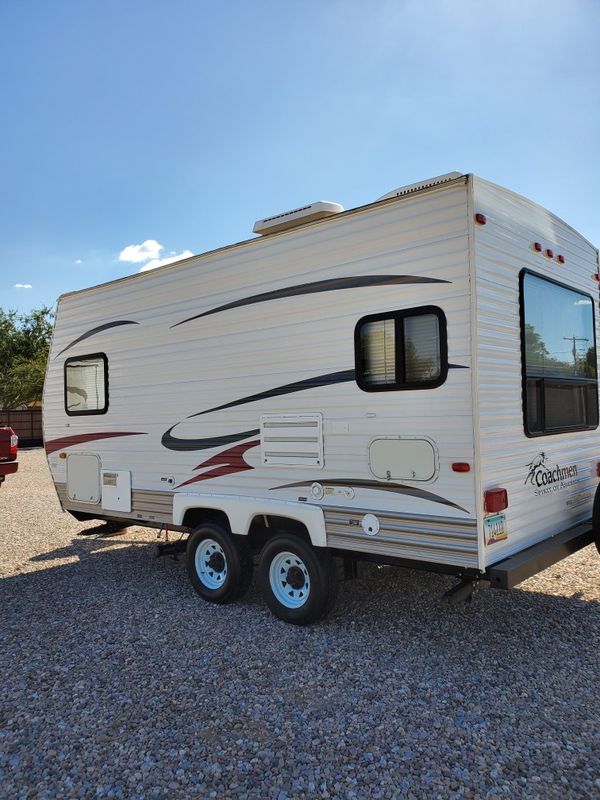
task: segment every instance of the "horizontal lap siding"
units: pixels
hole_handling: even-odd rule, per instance
[[[491,563],[590,516],[593,496],[597,483],[595,468],[600,450],[599,431],[569,433],[531,438],[526,437],[523,423],[519,302],[519,272],[526,268],[594,296],[597,315],[598,284],[592,276],[597,270],[596,253],[593,247],[561,220],[530,201],[479,179],[475,179],[475,211],[487,215],[487,224],[475,226],[475,255],[476,263],[478,383],[482,490],[500,487],[508,489],[509,503],[507,514],[508,539],[486,547],[486,562]],[[582,482],[549,495],[535,496],[533,487],[525,483],[529,463],[542,451],[548,454],[550,467],[577,464]],[[532,250],[535,241],[565,257],[564,265]],[[589,498],[580,505],[567,505],[576,495]]]
[[[326,508],[325,513],[328,546],[366,553],[401,557],[416,560],[427,560],[442,564],[476,568],[478,564],[477,528],[475,520],[458,520],[450,518],[434,517],[427,519],[387,513],[378,515],[380,530],[377,536],[371,536],[362,531],[362,517],[368,511]]]
[[[243,459],[253,468],[186,485],[185,491],[233,493],[297,500],[302,490],[275,488],[292,482],[334,479],[376,480],[368,467],[368,446],[373,436],[424,435],[436,441],[441,466],[435,483],[414,484],[449,500],[467,511],[360,487],[349,505],[373,510],[452,515],[462,518],[474,516],[473,476],[452,473],[451,462],[473,460],[471,408],[468,253],[466,186],[462,184],[410,198],[392,201],[290,232],[210,254],[134,278],[68,296],[60,301],[45,399],[45,435],[47,440],[88,431],[124,430],[146,434],[121,440],[108,439],[70,450],[100,452],[104,469],[132,469],[133,487],[152,491],[164,488],[161,477],[173,475],[175,486],[204,472],[195,468],[227,447],[180,453],[161,447],[161,436],[174,425],[173,436],[191,438],[214,437],[258,429],[260,414],[323,414],[325,469],[260,465],[260,447],[247,450]],[[449,361],[462,368],[450,369],[446,383],[437,390],[365,393],[353,381],[322,386],[206,413],[210,409],[290,383],[354,369],[354,328],[362,316],[424,305],[440,305],[448,319]],[[108,353],[110,408],[105,416],[65,418],[63,410],[62,364],[67,356],[100,351]],[[383,274],[420,276],[445,282],[376,286],[277,299],[212,314],[173,328],[181,320],[249,296],[309,282],[350,276]],[[140,323],[107,330],[55,356],[85,330],[115,319]],[[50,456],[54,479],[64,481],[64,463]],[[432,559],[430,551],[423,549],[422,557]]]

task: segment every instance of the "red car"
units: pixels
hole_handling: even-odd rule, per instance
[[[0,486],[4,480],[7,474],[15,473],[18,469],[17,455],[18,447],[18,438],[11,427],[0,427]]]

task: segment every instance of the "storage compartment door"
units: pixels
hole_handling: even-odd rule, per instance
[[[435,477],[437,469],[436,460],[436,453],[432,443],[428,440],[423,438],[381,438],[373,440],[369,449],[369,462],[372,473],[378,478],[389,480],[430,481]]]
[[[97,455],[89,454],[69,454],[67,458],[67,496],[69,500],[93,504],[98,504],[101,496],[100,477],[100,460]]]
[[[131,512],[131,472],[120,470],[116,471],[110,470],[102,470],[102,505],[103,509],[107,510],[127,512]]]

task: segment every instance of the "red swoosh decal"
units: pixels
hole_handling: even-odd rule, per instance
[[[179,488],[194,483],[239,472],[254,469],[243,458],[246,451],[260,444],[260,440],[256,440],[242,444],[237,445],[211,457],[194,468],[196,470],[207,467],[215,467],[180,484],[174,488]]]
[[[45,450],[48,455],[57,450],[64,449],[76,445],[102,439],[125,436],[146,435],[146,432],[97,432],[99,433],[79,434],[63,437],[45,442]]]

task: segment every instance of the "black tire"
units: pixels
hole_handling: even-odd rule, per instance
[[[600,484],[597,488],[594,499],[592,518],[592,526],[595,543],[599,553],[600,553]]]
[[[239,599],[246,593],[252,578],[252,561],[246,540],[241,537],[235,537],[218,524],[209,522],[200,525],[192,532],[188,540],[186,550],[186,564],[189,578],[195,590],[204,600],[217,604],[231,603]],[[205,558],[198,551],[203,544],[208,551]],[[214,559],[214,564],[210,565],[210,559]],[[216,547],[211,546],[210,542],[216,543]]]
[[[261,553],[258,569],[258,577],[262,596],[273,614],[286,622],[298,625],[307,625],[325,617],[332,610],[337,594],[337,576],[334,561],[329,551],[323,548],[315,548],[299,537],[289,534],[281,534],[273,537],[265,545]],[[296,607],[288,607],[277,597],[271,582],[271,570],[272,564],[276,573],[280,575],[281,585],[280,593],[288,592],[292,603],[302,603]],[[295,558],[284,560],[283,553],[292,554]],[[308,590],[306,597],[302,597],[302,592],[307,586]],[[276,558],[281,562],[277,567]],[[291,576],[294,582],[288,582]]]

